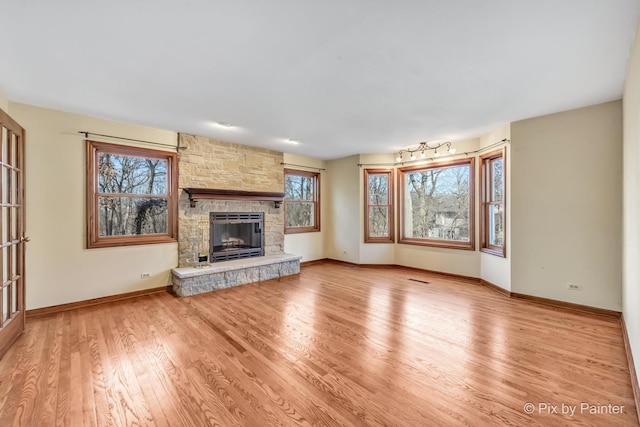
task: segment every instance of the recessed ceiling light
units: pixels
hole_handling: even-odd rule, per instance
[[[230,129],[235,128],[235,126],[227,122],[214,122],[214,125],[221,128]]]
[[[300,142],[296,140],[292,139],[288,139],[286,142],[292,145],[296,145],[300,144]]]

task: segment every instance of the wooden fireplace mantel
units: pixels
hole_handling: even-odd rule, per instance
[[[195,207],[197,200],[242,200],[265,201],[270,201],[274,202],[275,207],[278,208],[284,199],[284,192],[270,192],[252,191],[230,190],[203,188],[184,188],[184,191],[188,194],[191,207]]]

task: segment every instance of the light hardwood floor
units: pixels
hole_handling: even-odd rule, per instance
[[[453,425],[638,425],[622,337],[618,319],[551,308],[526,301],[512,300],[480,285],[408,269],[354,267],[337,263],[323,263],[304,267],[300,275],[184,298],[160,294],[29,319],[26,332],[0,362],[0,426],[113,425],[205,426],[336,425],[448,426]],[[592,414],[580,407],[581,403],[624,406],[621,414]],[[533,414],[524,413],[527,402],[533,403]],[[561,413],[576,408],[573,416]]]

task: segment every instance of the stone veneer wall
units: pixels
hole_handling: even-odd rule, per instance
[[[205,224],[205,237],[209,234],[208,224],[209,212],[215,211],[240,212],[265,212],[265,255],[283,254],[284,250],[284,216],[283,207],[275,208],[273,202],[210,200],[198,200],[195,208],[190,207],[188,196],[182,188],[206,188],[251,191],[282,192],[284,187],[283,153],[279,152],[180,133],[179,138],[179,146],[185,148],[180,151],[178,164],[179,180],[178,184],[180,193],[178,218],[179,222],[179,267],[187,266],[186,259],[191,258],[192,240],[199,238],[199,224]]]

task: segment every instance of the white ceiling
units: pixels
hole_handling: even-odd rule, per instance
[[[426,140],[470,138],[508,122],[620,98],[640,8],[639,0],[377,0],[308,1],[300,0],[108,0],[2,0],[0,88],[10,100],[87,115],[135,123],[327,159],[358,153],[390,153]],[[238,126],[231,129],[216,127],[213,122],[225,122]],[[300,140],[299,146],[286,143],[289,138]]]

